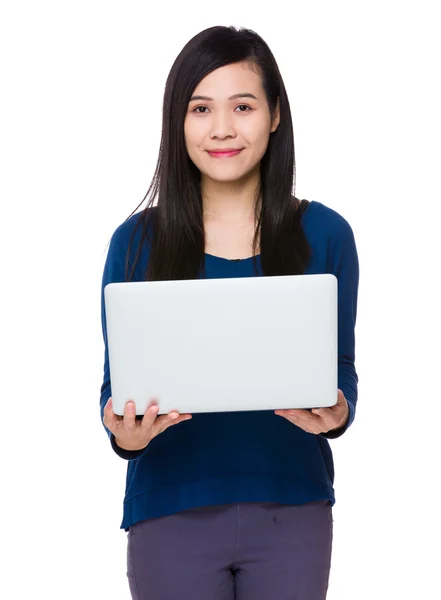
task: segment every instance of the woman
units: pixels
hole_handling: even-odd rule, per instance
[[[326,597],[331,560],[334,467],[328,439],[340,437],[354,421],[358,380],[354,365],[355,329],[359,270],[353,231],[345,218],[318,201],[299,201],[292,193],[295,176],[294,143],[289,102],[277,64],[267,44],[253,31],[231,27],[212,27],[195,36],[182,50],[171,69],[165,88],[161,147],[150,201],[142,213],[133,214],[113,232],[103,276],[102,291],[109,282],[331,273],[338,277],[338,401],[334,407],[315,410],[289,410],[157,415],[158,410],[152,402],[143,416],[136,418],[133,402],[127,402],[123,418],[114,414],[112,407],[104,303],[102,294],[102,320],[105,349],[104,381],[101,390],[101,417],[114,451],[128,463],[122,527],[128,534],[128,579],[134,600],[289,600],[322,600]],[[159,190],[157,206],[151,205]]]

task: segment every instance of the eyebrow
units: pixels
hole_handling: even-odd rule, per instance
[[[240,93],[232,95],[228,99],[229,101],[240,98],[251,98],[257,100],[257,97],[255,96],[251,93]],[[214,99],[206,96],[198,95],[196,95],[191,97],[190,102],[194,101],[195,100],[214,101]]]

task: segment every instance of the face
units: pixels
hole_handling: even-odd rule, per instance
[[[235,63],[217,69],[205,77],[194,90],[192,96],[204,96],[204,99],[190,99],[184,125],[186,146],[189,156],[201,173],[202,182],[207,178],[216,181],[229,182],[241,180],[257,170],[268,145],[270,133],[276,130],[280,120],[278,102],[274,119],[271,123],[269,109],[259,74],[246,63]],[[209,154],[212,149],[241,149],[238,154],[228,157],[216,157]],[[229,98],[237,94],[249,94],[253,96]]]

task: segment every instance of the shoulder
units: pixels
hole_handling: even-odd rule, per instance
[[[346,218],[337,211],[318,201],[312,201],[306,216],[310,210],[309,218],[305,224],[306,233],[317,261],[317,269],[322,269],[322,272],[332,273],[341,277],[344,272],[350,272],[350,276],[354,281],[358,276],[358,257],[357,248],[352,227]]]
[[[352,228],[347,219],[340,213],[328,206],[318,201],[312,200],[310,207],[310,217],[307,222],[313,230],[315,230],[319,237],[329,243],[336,244],[353,240],[354,236]]]
[[[112,235],[111,242],[112,245],[118,247],[127,246],[133,234],[136,238],[140,238],[143,227],[142,222],[145,209],[130,216],[115,229]],[[147,208],[148,217],[156,215],[156,207]]]

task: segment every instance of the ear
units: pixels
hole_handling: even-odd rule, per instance
[[[271,126],[271,133],[276,131],[279,125],[280,121],[280,105],[279,98],[277,98],[277,102],[274,117]]]

